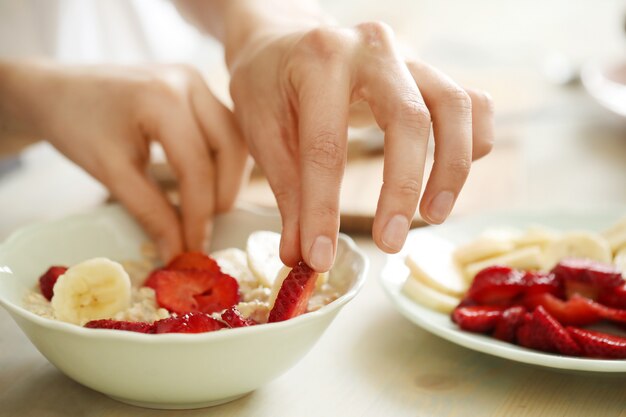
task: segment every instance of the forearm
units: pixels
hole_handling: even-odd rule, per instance
[[[7,138],[29,141],[43,138],[47,133],[44,127],[43,119],[46,105],[43,101],[50,98],[50,92],[55,82],[52,68],[45,63],[33,61],[0,61],[0,140]]]
[[[315,27],[329,20],[320,12],[316,0],[176,0],[176,4],[187,19],[199,28],[215,37],[224,45],[227,64],[230,66],[239,51],[247,45],[267,33],[285,31],[290,31]]]

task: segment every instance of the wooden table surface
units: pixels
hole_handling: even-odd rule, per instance
[[[459,216],[484,210],[626,204],[626,124],[593,104],[579,85],[563,86],[552,83],[546,75],[545,65],[564,59],[577,66],[590,59],[624,53],[624,2],[614,0],[573,2],[564,0],[515,2],[479,0],[473,2],[393,0],[384,2],[326,1],[327,8],[346,23],[375,19],[388,20],[420,55],[465,84],[488,89],[496,99],[498,140],[494,153],[475,165],[453,215]],[[266,386],[237,401],[210,409],[172,412],[139,409],[121,404],[78,384],[61,374],[37,352],[4,310],[0,312],[0,417],[78,416],[97,417],[128,416],[472,416],[626,416],[626,376],[597,376],[556,372],[483,355],[450,343],[419,329],[396,312],[377,283],[384,258],[365,234],[356,239],[371,260],[370,275],[361,293],[345,308],[311,352],[293,369]],[[23,224],[44,218],[59,217],[101,204],[107,192],[46,146],[41,144],[24,152],[18,168],[3,174],[0,163],[0,240]],[[379,183],[380,157],[355,159],[351,162],[344,189],[344,212],[368,215],[375,205]],[[244,192],[242,199],[271,205],[272,199],[263,181],[256,180]],[[223,69],[214,68],[208,77],[215,88],[225,90]]]

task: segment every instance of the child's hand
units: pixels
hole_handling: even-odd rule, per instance
[[[54,146],[104,184],[134,215],[157,244],[165,261],[183,249],[200,250],[208,235],[214,213],[225,210],[233,204],[241,183],[247,156],[247,152],[230,111],[213,96],[199,73],[183,65],[152,68],[98,67],[62,68],[43,65],[26,65],[12,78],[13,83],[25,83],[22,91],[31,96],[30,100],[21,99],[33,116],[33,127],[39,135],[49,140]],[[146,172],[149,161],[149,144],[152,140],[160,142],[179,181],[181,200],[181,217]]]

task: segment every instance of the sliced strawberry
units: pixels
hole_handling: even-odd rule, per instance
[[[525,295],[533,295],[543,293],[549,293],[559,297],[563,293],[562,282],[555,274],[536,271],[525,271],[522,279],[527,287],[523,290]]]
[[[39,279],[39,283],[40,289],[42,294],[46,299],[51,300],[53,296],[53,288],[58,278],[66,272],[68,268],[64,266],[51,266]]]
[[[579,356],[581,352],[580,346],[576,343],[562,325],[541,306],[534,310],[530,325],[535,340],[540,339],[539,344],[543,346],[549,346],[551,351],[553,350],[562,354],[572,356]]]
[[[227,326],[225,324],[203,313],[188,313],[183,315],[160,320],[155,322],[154,325],[155,333],[201,333],[215,331],[217,331]]]
[[[258,324],[253,320],[244,318],[239,311],[236,306],[234,306],[224,311],[221,315],[221,319],[231,328],[244,327],[252,326]]]
[[[526,313],[522,324],[518,328],[516,334],[516,340],[518,345],[531,349],[540,350],[546,352],[553,352],[555,348],[549,341],[541,337],[537,337],[533,323],[533,313]]]
[[[309,300],[315,288],[317,273],[303,262],[299,262],[289,273],[283,282],[277,296],[273,306],[269,314],[268,322],[277,322],[290,319],[306,312]]]
[[[469,306],[465,307],[457,307],[452,314],[452,319],[461,329],[472,332],[481,333],[487,333],[494,329],[503,313],[503,307],[497,306]]]
[[[164,269],[171,270],[198,270],[218,272],[221,271],[216,261],[205,254],[200,252],[184,252],[177,256],[168,263]]]
[[[156,290],[156,282],[159,275],[157,273],[164,270],[165,269],[160,268],[152,271],[148,277],[143,284],[144,287],[148,287]]]
[[[191,312],[211,313],[223,310],[232,306],[239,302],[238,283],[234,278],[226,274],[195,270],[173,271],[162,270],[154,273],[153,279],[155,283],[156,298],[158,305],[168,310],[180,314]]]
[[[595,300],[603,290],[625,284],[620,270],[615,265],[610,265],[587,259],[569,258],[561,261],[553,268],[552,272],[560,279],[564,282],[566,294],[568,298],[574,294],[578,294]]]
[[[600,293],[597,301],[602,304],[606,306],[621,309],[626,309],[626,284],[610,288],[604,290]]]
[[[521,294],[525,290],[526,284],[524,280],[524,273],[505,266],[493,266],[481,270],[475,277],[467,293],[467,297],[480,305],[493,305],[508,306],[512,304],[514,299]]]
[[[595,358],[614,359],[626,359],[626,338],[601,332],[571,327],[567,327],[566,329],[572,337],[578,344],[581,348],[584,356]]]
[[[526,310],[523,306],[514,306],[503,311],[502,315],[498,321],[494,330],[493,337],[507,342],[514,343],[518,327],[521,326],[524,321]]]
[[[88,328],[101,329],[112,329],[117,330],[130,331],[142,333],[154,333],[154,328],[152,324],[143,322],[136,322],[122,321],[107,319],[101,319],[99,320],[93,320],[86,323],[84,327]]]
[[[544,307],[547,312],[563,325],[588,325],[599,321],[602,318],[596,304],[591,300],[578,295],[575,295],[567,301],[562,300],[549,293],[544,293],[525,297],[523,303],[529,310],[533,311],[536,307],[540,306]]]

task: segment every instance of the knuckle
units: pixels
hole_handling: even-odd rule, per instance
[[[337,207],[328,205],[320,205],[310,208],[310,214],[311,218],[316,219],[339,219],[339,211]]]
[[[390,26],[383,22],[378,21],[363,22],[356,26],[357,30],[361,35],[366,45],[376,47],[384,45],[388,45],[393,37],[393,31]]]
[[[405,96],[402,100],[397,112],[397,114],[401,119],[421,128],[429,129],[431,121],[431,114],[423,101],[412,94]]]
[[[445,168],[446,174],[453,176],[456,178],[466,178],[470,172],[471,166],[471,158],[463,156],[451,159],[445,163]]]
[[[485,156],[491,152],[493,148],[494,144],[493,140],[480,140],[474,143],[473,150],[473,158],[478,159]]]
[[[303,149],[304,153],[303,157],[307,163],[311,164],[323,171],[333,171],[343,167],[345,158],[343,149],[340,143],[340,139],[338,134],[334,132],[324,131],[316,135],[307,147]]]
[[[420,194],[421,190],[421,183],[418,179],[414,178],[402,178],[393,182],[386,182],[385,185],[389,187],[398,194],[409,197],[418,198]]]
[[[460,110],[466,112],[471,113],[472,107],[472,101],[469,95],[466,91],[459,87],[453,86],[448,87],[450,88],[446,88],[442,94],[442,104],[445,106]]]
[[[480,111],[490,115],[494,114],[495,109],[495,105],[492,96],[488,93],[484,91],[477,91],[472,98],[472,103],[475,108],[480,110]]]
[[[299,42],[299,47],[295,51],[304,53],[309,60],[311,55],[320,60],[327,61],[337,60],[344,56],[345,46],[345,39],[343,34],[337,29],[326,27],[321,27],[311,30],[304,35]]]

